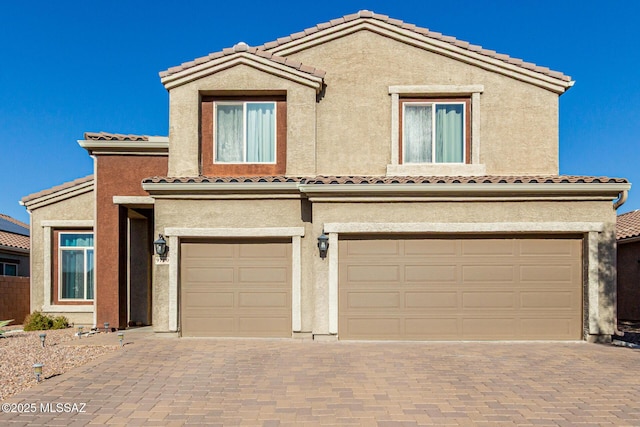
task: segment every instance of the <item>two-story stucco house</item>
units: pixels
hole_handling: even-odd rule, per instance
[[[170,97],[170,129],[168,137],[89,133],[79,142],[95,159],[95,174],[24,198],[32,223],[32,309],[64,314],[77,323],[123,327],[133,324],[152,324],[156,332],[177,332],[183,336],[313,337],[317,339],[488,340],[607,340],[615,331],[615,211],[631,185],[624,179],[559,175],[558,97],[574,84],[566,75],[378,14],[363,10],[253,48],[242,43],[162,72],[160,78]],[[153,241],[164,239],[169,250],[163,257],[153,253]],[[328,248],[320,253],[319,239],[327,238]]]

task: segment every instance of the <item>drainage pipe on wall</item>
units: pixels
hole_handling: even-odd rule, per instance
[[[616,210],[623,205],[626,201],[628,197],[628,190],[623,190],[623,191],[619,193],[619,195],[618,199],[613,202],[614,211],[615,210]],[[619,336],[624,336],[624,332],[623,332],[618,329],[618,325],[617,316],[615,316],[614,333],[614,335]],[[616,298],[617,300],[617,296],[616,294]]]
[[[628,197],[628,190],[623,190],[623,191],[619,193],[619,195],[618,199],[613,202],[614,211],[615,210],[616,210],[625,203]]]

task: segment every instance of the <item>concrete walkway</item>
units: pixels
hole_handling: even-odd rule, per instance
[[[147,425],[151,426],[212,425],[283,426],[318,425],[416,426],[420,425],[503,426],[572,426],[579,425],[640,426],[640,350],[584,343],[445,343],[319,342],[292,340],[188,339],[154,335],[148,331],[126,332],[125,348],[56,378],[52,378],[4,402],[36,409],[34,413],[0,413],[0,425]]]

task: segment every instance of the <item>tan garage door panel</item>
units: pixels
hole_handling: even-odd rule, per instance
[[[371,239],[340,240],[339,245],[339,338],[344,339],[436,339],[440,340],[545,339],[581,339],[582,326],[582,241],[578,239]]]
[[[284,242],[254,242],[185,243],[181,245],[181,328],[183,336],[291,337],[291,244]]]

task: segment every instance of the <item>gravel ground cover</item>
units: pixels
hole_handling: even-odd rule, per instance
[[[5,332],[4,337],[0,338],[0,401],[29,388],[36,384],[33,368],[33,363],[44,363],[43,374],[44,379],[62,374],[75,367],[83,365],[107,353],[117,350],[118,345],[100,346],[71,346],[62,344],[77,339],[72,328],[67,329],[25,332]],[[45,347],[41,346],[39,335],[46,332]],[[3,329],[7,331],[16,330],[15,326]]]

